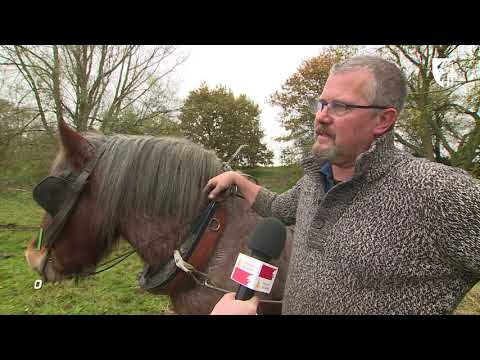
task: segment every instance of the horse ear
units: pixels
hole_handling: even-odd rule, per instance
[[[61,140],[67,159],[75,168],[79,169],[85,166],[94,156],[95,152],[95,148],[88,140],[78,133],[70,128],[63,119],[60,119],[58,124]]]

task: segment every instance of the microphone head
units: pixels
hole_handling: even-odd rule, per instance
[[[270,217],[267,218],[256,226],[248,242],[248,246],[251,250],[262,254],[269,258],[277,259],[282,252],[285,244],[286,236],[286,228],[284,224],[276,218]]]

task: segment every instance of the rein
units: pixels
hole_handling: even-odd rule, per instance
[[[108,270],[121,262],[137,251],[133,249],[122,254],[115,258],[101,264],[98,266],[100,267],[104,266],[110,263],[115,262],[114,264],[107,267],[103,269],[92,272],[88,274],[89,276],[98,274],[107,270]]]

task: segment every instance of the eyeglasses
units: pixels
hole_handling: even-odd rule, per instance
[[[368,106],[350,104],[346,104],[338,101],[332,101],[328,102],[321,99],[317,99],[310,102],[310,105],[313,113],[315,114],[320,111],[321,112],[326,106],[329,114],[332,114],[338,116],[343,116],[348,112],[355,108],[370,109],[387,109],[391,107],[378,106],[374,105]]]

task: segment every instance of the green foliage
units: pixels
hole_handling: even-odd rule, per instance
[[[44,132],[29,132],[12,140],[7,148],[5,148],[0,164],[2,170],[0,173],[0,184],[6,185],[31,186],[35,184],[49,173],[51,163],[59,149],[59,143],[58,139],[53,139]]]
[[[7,185],[12,184],[29,186],[37,182],[40,178],[48,173],[50,163],[53,158],[58,146],[58,141],[46,133],[43,129],[37,118],[29,108],[15,105],[6,100],[0,99],[0,184]]]
[[[110,125],[103,131],[106,135],[114,133],[120,134],[139,135],[162,136],[181,136],[181,131],[179,125],[168,113],[162,114],[158,114],[154,116],[143,119],[133,107],[127,111],[124,111],[118,118],[110,122]]]
[[[184,104],[179,117],[180,124],[183,134],[194,142],[201,144],[207,148],[215,151],[217,155],[225,161],[229,159],[242,144],[249,146],[244,148],[233,163],[233,165],[254,167],[259,164],[266,165],[272,164],[273,152],[267,149],[266,145],[261,142],[264,133],[260,126],[260,114],[259,107],[250,100],[243,94],[236,98],[231,91],[222,86],[218,86],[214,89],[210,89],[203,83],[198,89],[191,91]]]

